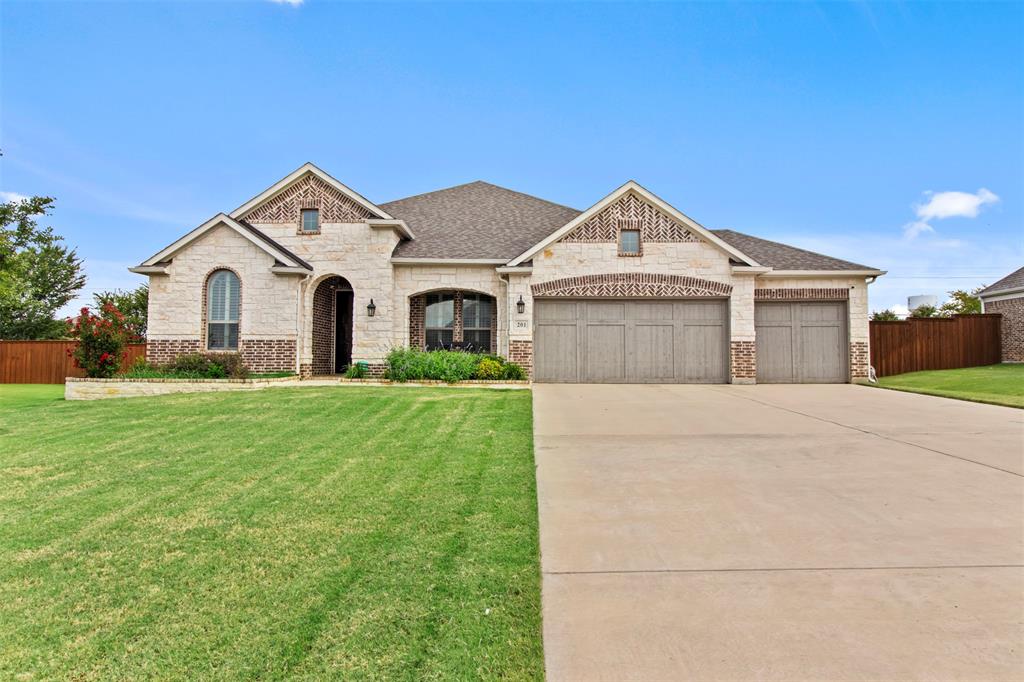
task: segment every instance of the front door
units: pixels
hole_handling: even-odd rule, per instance
[[[341,373],[351,364],[352,356],[353,291],[337,290],[336,294],[335,307],[335,356],[334,369],[335,373]]]

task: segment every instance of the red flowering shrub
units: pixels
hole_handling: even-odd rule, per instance
[[[68,355],[74,358],[76,367],[82,368],[88,377],[99,378],[111,377],[119,368],[125,355],[124,348],[125,344],[135,339],[133,334],[125,324],[124,317],[112,304],[107,303],[102,306],[100,315],[93,314],[88,307],[83,307],[78,318],[68,320],[70,335],[79,340],[77,345]]]

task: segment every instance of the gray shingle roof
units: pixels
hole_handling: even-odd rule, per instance
[[[836,258],[726,229],[711,230],[717,236],[743,253],[756,260],[759,264],[781,270],[873,270],[874,268]]]
[[[381,204],[380,207],[396,218],[405,220],[416,236],[416,240],[401,242],[393,253],[394,257],[473,259],[512,259],[579,215],[580,211],[525,194],[480,181],[470,183]]]
[[[400,242],[393,253],[394,257],[412,258],[493,259],[511,260],[578,216],[581,211],[481,181],[470,183],[380,204],[381,208],[396,218],[405,220],[416,236],[416,240]],[[764,265],[783,270],[827,270],[872,269],[865,266],[730,230],[712,230],[718,237]]]
[[[306,261],[298,256],[293,252],[258,229],[249,223],[242,220],[236,221],[243,227],[251,232],[255,236],[263,241],[279,250],[291,258],[302,267],[312,271],[313,267]]]
[[[1001,291],[1018,289],[1019,288],[1024,288],[1024,267],[1020,268],[981,291],[979,295],[983,296],[997,293]]]

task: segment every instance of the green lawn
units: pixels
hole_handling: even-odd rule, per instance
[[[916,372],[880,378],[878,383],[881,387],[973,401],[1024,408],[1024,364],[1003,364],[960,369]]]
[[[25,679],[542,679],[536,506],[529,392],[442,388],[275,388],[262,391],[82,402],[59,401],[63,386],[5,386],[0,393],[0,680]]]

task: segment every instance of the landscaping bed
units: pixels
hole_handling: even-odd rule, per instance
[[[538,545],[530,395],[524,391],[503,391],[321,387],[165,397],[140,401],[60,402],[60,387],[1,386],[0,395],[0,601],[0,679],[542,679]]]

